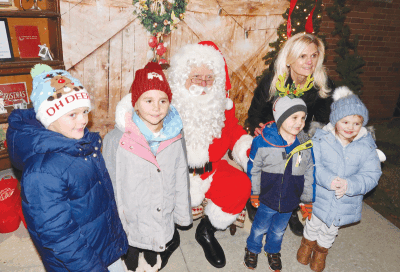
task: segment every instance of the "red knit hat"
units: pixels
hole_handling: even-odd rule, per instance
[[[132,101],[133,108],[137,101],[144,92],[151,90],[158,90],[162,91],[166,93],[170,102],[171,102],[172,94],[170,87],[160,65],[154,62],[149,62],[144,68],[136,71],[134,80],[131,87]]]

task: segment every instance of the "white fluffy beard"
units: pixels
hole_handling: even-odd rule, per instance
[[[225,116],[225,107],[226,103],[225,90],[214,86],[208,88],[199,86],[192,85],[190,92],[183,86],[171,86],[173,90],[173,94],[172,103],[178,111],[183,121],[183,127],[188,154],[188,162],[190,167],[202,167],[209,160],[208,149],[214,138],[221,138],[221,131],[224,126]],[[201,93],[201,91],[206,91],[205,95],[192,96],[190,93]]]

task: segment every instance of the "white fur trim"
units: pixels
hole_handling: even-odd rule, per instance
[[[253,138],[252,136],[245,134],[247,135],[242,135],[237,142],[236,142],[232,151],[232,155],[235,161],[243,168],[244,172],[247,172],[247,166],[248,160],[247,151],[251,146]]]
[[[132,103],[131,94],[129,93],[121,99],[121,101],[117,104],[115,118],[116,125],[121,131],[125,131],[125,114],[128,112],[132,112],[133,108]]]
[[[222,211],[222,209],[215,204],[209,199],[208,198],[208,203],[206,207],[205,208],[205,214],[208,216],[211,223],[215,228],[222,230],[224,230],[234,222],[235,222],[240,213],[236,214],[230,214]]]
[[[233,102],[230,98],[226,98],[226,110],[231,110],[233,107]]]
[[[157,256],[157,263],[152,267],[147,263],[144,257],[144,254],[140,252],[138,266],[135,272],[157,272],[161,267],[161,258],[159,254]]]
[[[332,97],[334,101],[336,101],[347,96],[355,94],[346,86],[342,86],[335,89],[333,94]]]
[[[198,167],[202,167],[204,166],[207,161],[208,163],[209,157],[208,150],[208,146],[206,147],[193,148],[192,146],[188,145],[187,144],[187,148],[188,162],[189,166],[193,168]]]
[[[378,154],[378,156],[380,160],[380,162],[384,162],[386,161],[386,157],[384,153],[379,149],[376,149],[376,150]]]
[[[204,199],[205,197],[205,193],[209,190],[212,180],[212,175],[207,178],[208,179],[202,180],[199,175],[194,175],[190,174],[190,187],[191,203],[192,207],[195,207],[200,205]]]

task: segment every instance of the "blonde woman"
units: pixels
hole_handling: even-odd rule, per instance
[[[272,103],[274,95],[276,91],[276,84],[278,77],[286,74],[285,82],[285,86],[294,82],[301,87],[306,83],[307,76],[311,74],[314,79],[314,86],[301,97],[305,102],[308,109],[308,113],[306,121],[305,131],[308,130],[311,120],[317,121],[325,124],[329,123],[330,105],[332,102],[330,92],[333,87],[333,82],[327,76],[323,64],[325,49],[321,40],[317,37],[311,34],[298,33],[287,40],[279,52],[278,56],[274,64],[273,71],[264,76],[255,90],[252,102],[248,112],[248,121],[251,134],[258,135],[260,130],[259,129],[265,122],[273,120],[272,111]]]
[[[331,90],[335,88],[333,82],[327,77],[325,69],[323,65],[325,50],[323,43],[319,38],[311,34],[298,33],[287,40],[279,52],[278,56],[274,64],[273,70],[264,76],[255,90],[251,105],[248,111],[248,117],[247,122],[251,135],[260,135],[261,129],[266,122],[273,120],[273,100],[276,90],[276,84],[279,76],[286,75],[285,82],[285,86],[294,82],[302,88],[306,84],[307,78],[310,74],[314,78],[313,87],[300,97],[306,104],[308,111],[304,131],[308,130],[312,120],[325,124],[329,123],[330,107],[333,101],[331,97]],[[297,215],[297,210],[295,210],[290,218],[289,225],[293,233],[299,236],[303,235],[303,226],[300,222]],[[251,204],[247,204],[250,219],[254,218],[255,211]]]

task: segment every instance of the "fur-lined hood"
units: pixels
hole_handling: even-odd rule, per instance
[[[333,133],[334,135],[334,127],[330,123],[327,125],[326,125],[322,123],[313,121],[312,123],[311,121],[310,127],[307,134],[311,138],[314,136],[318,128],[319,129],[323,129],[326,131],[333,131]],[[356,138],[357,139],[365,135],[365,134],[370,133],[374,141],[376,141],[375,130],[373,126],[369,126],[367,127],[363,127],[359,134]]]

